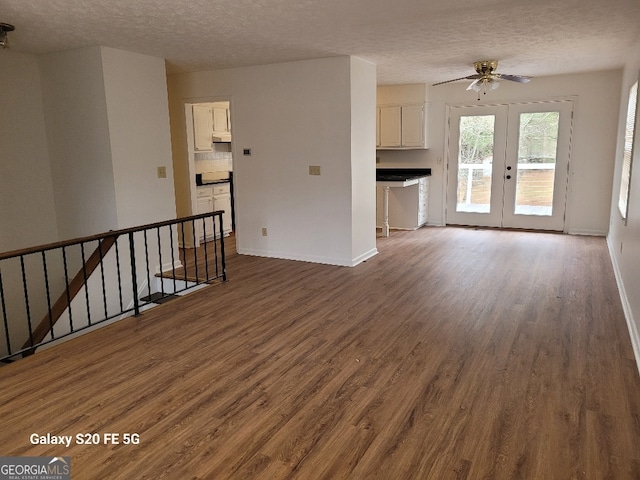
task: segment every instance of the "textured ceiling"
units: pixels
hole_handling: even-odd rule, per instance
[[[0,0],[0,22],[13,24],[17,28],[9,37],[13,51],[37,54],[87,46],[101,45],[166,58],[169,72],[183,72],[262,64],[339,55],[354,55],[378,64],[378,83],[431,83],[473,74],[472,61],[496,59],[500,61],[498,72],[534,76],[601,70],[621,67],[627,51],[640,45],[640,0],[81,0]]]

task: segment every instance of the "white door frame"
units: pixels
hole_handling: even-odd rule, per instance
[[[461,104],[446,106],[445,172],[447,185],[445,189],[445,224],[449,224],[562,231],[566,232],[567,226],[566,222],[570,177],[571,145],[573,126],[573,113],[576,101],[572,96],[554,99],[533,101],[475,105]],[[557,156],[560,160],[555,172],[553,206],[554,216],[516,215],[512,213],[511,203],[515,204],[515,180],[517,173],[513,159],[517,159],[520,113],[546,111],[560,111]],[[496,119],[494,136],[493,177],[491,192],[491,213],[469,213],[456,211],[457,195],[459,118],[465,115],[489,115],[494,114]],[[507,163],[511,163],[512,168],[507,172]],[[502,174],[502,181],[495,181]],[[509,201],[510,209],[506,206]]]

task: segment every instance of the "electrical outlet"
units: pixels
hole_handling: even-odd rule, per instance
[[[267,236],[267,229],[266,227],[262,227],[261,231],[262,235],[263,236]]]
[[[250,156],[252,155],[251,150],[251,148],[244,148],[243,151],[243,155],[246,156]]]
[[[316,165],[310,165],[309,168],[309,175],[321,175],[321,167]]]
[[[157,177],[160,178],[167,178],[166,166],[160,166],[158,167],[157,168]]]

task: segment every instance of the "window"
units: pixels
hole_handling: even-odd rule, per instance
[[[629,190],[632,163],[633,144],[635,125],[635,121],[637,106],[637,98],[638,82],[636,81],[634,85],[630,89],[624,141],[623,160],[621,180],[618,206],[623,219],[627,218]]]

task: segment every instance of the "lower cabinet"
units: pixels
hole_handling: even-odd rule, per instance
[[[232,227],[231,206],[231,196],[228,185],[226,187],[226,192],[216,193],[215,189],[221,187],[214,187],[213,204],[213,208],[215,211],[219,210],[223,211],[222,219],[224,236],[228,236],[231,232]]]
[[[223,232],[224,236],[228,236],[231,232],[232,223],[231,220],[231,197],[229,184],[211,185],[197,187],[196,214],[207,213],[219,210],[223,210]],[[216,220],[214,231],[214,217],[209,217],[203,220],[196,220],[196,234],[199,242],[211,240],[220,236],[219,227]]]
[[[389,224],[391,229],[397,229],[414,230],[426,224],[428,220],[428,200],[429,178],[424,177],[419,179],[419,183],[406,187],[390,187],[389,192]],[[376,225],[380,228],[383,224],[384,219],[383,200],[383,187],[377,187],[377,192]]]

